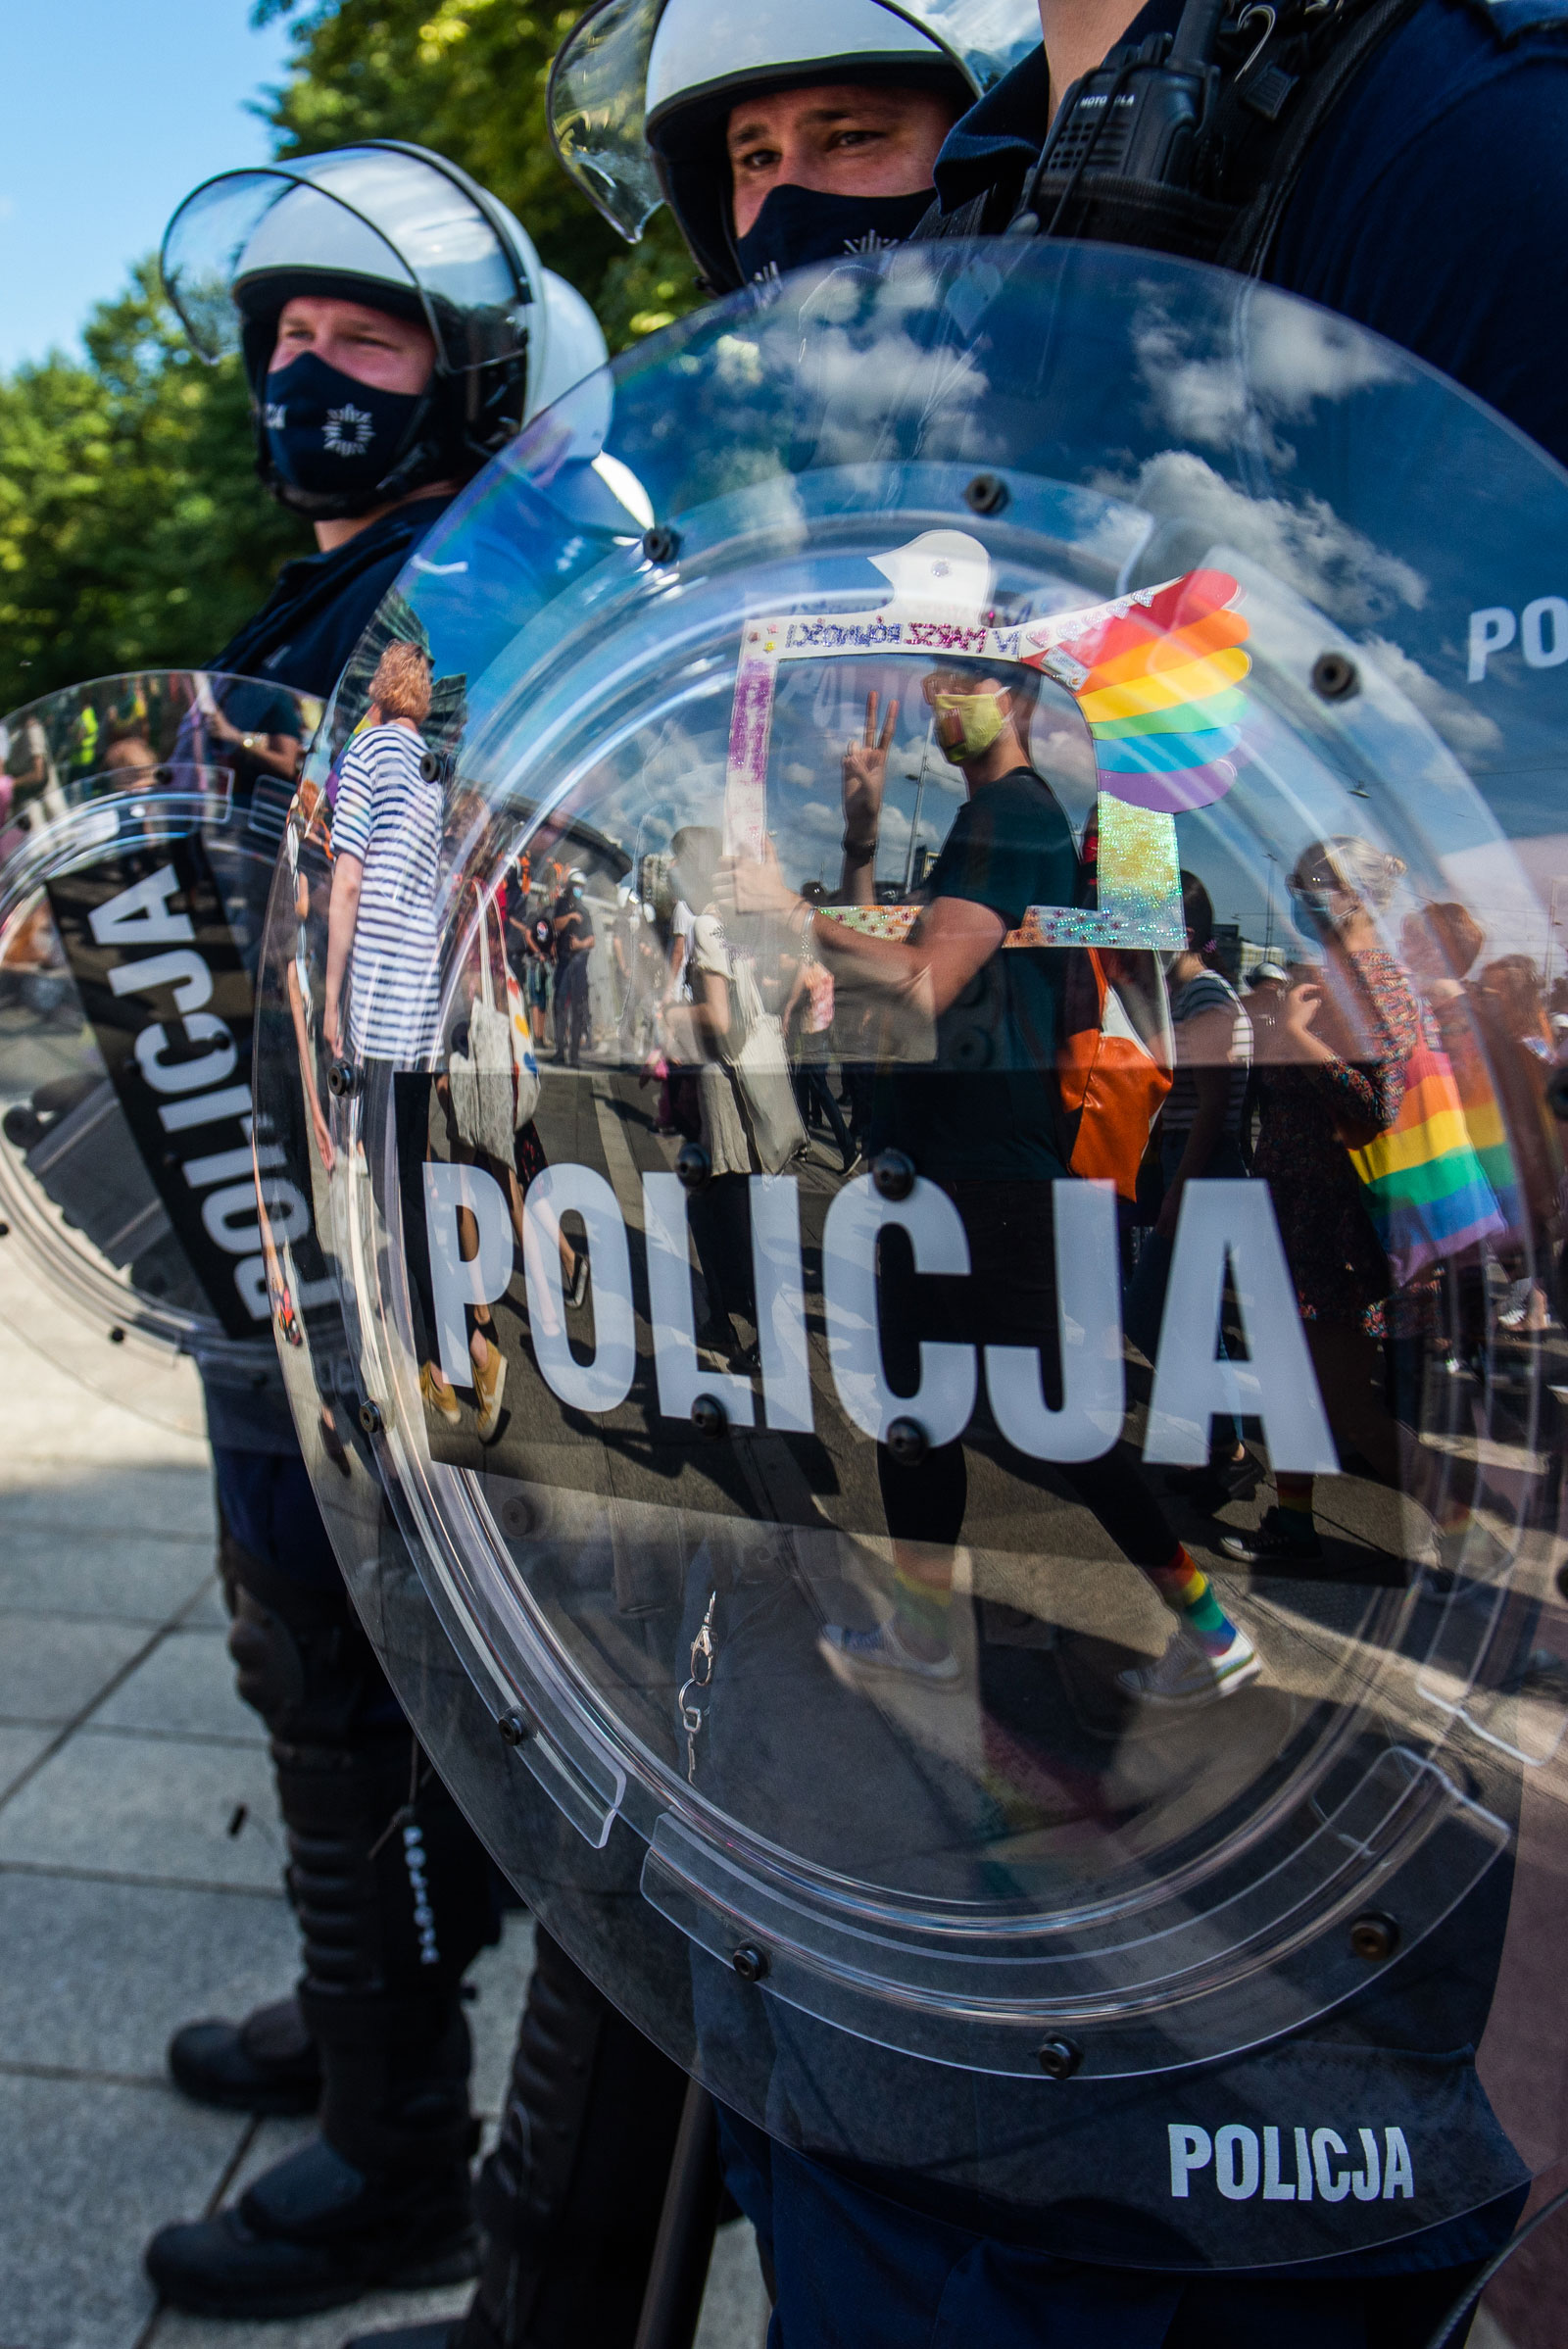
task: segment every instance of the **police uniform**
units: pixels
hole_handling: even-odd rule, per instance
[[[1329,2031],[1132,2100],[1085,2165],[1083,2207],[1073,2206],[1075,2239],[1031,2249],[989,2232],[978,2211],[956,2226],[953,2199],[932,2195],[916,2216],[906,2178],[876,2184],[814,2163],[732,2120],[725,2128],[728,2183],[758,2225],[776,2283],[774,2346],[986,2342],[1070,2349],[1241,2349],[1264,2338],[1298,2349],[1422,2349],[1481,2265],[1506,2242],[1524,2203],[1524,2180],[1489,2196],[1467,2217],[1383,2245],[1289,2265],[1281,2204],[1252,2196],[1213,2205],[1227,2223],[1213,2246],[1222,2272],[1200,2277],[1167,2270],[1155,2233],[1138,2242],[1123,2208],[1104,2230],[1092,2224],[1098,2173],[1125,2195],[1128,2171],[1203,2106],[1213,2126],[1193,2138],[1211,2145],[1226,2093],[1254,2105],[1254,2122],[1278,2097],[1277,2141],[1293,2143],[1295,2100],[1327,2111],[1340,2062]],[[1568,458],[1568,408],[1557,341],[1543,331],[1538,290],[1568,188],[1568,11],[1554,3],[1494,6],[1427,0],[1374,53],[1312,144],[1262,270],[1267,281],[1348,315],[1405,346],[1490,402],[1560,460]],[[1380,1987],[1395,2096],[1440,2134],[1445,2051],[1475,2046],[1485,2026],[1506,1914],[1506,1890],[1492,1880]],[[942,216],[919,234],[1003,229],[1022,202],[1049,117],[1050,70],[1038,49],[984,98],[951,133],[935,171]],[[1151,0],[1122,37],[1129,48],[1178,24],[1177,0]],[[1455,2160],[1489,2167],[1482,2138],[1459,2134]],[[1401,2073],[1396,2047],[1416,2059]]]
[[[424,1756],[347,1597],[274,1365],[263,1392],[207,1381],[224,1582],[240,1693],[267,1722],[289,1846],[288,1889],[302,1927],[305,1968],[298,1994],[237,2025],[197,2023],[176,2033],[170,2056],[176,2082],[198,2100],[265,2114],[319,2110],[319,2132],[254,2181],[237,2205],[211,2220],[162,2228],[147,2250],[148,2272],[168,2300],[196,2312],[266,2318],[335,2305],[381,2281],[422,2286],[463,2279],[479,2262],[467,2169],[478,2138],[467,2096],[469,2046],[462,1981],[478,1950],[498,1936],[500,1886],[486,1854]],[[318,160],[279,179],[273,206],[242,245],[235,299],[256,400],[259,471],[282,501],[309,514],[353,514],[411,483],[469,472],[487,448],[603,359],[604,343],[580,296],[540,268],[517,224],[461,173],[415,149],[368,149]],[[276,318],[290,293],[341,295],[422,321],[427,316],[403,278],[382,285],[391,254],[365,219],[335,204],[346,167],[368,210],[390,174],[403,200],[464,206],[514,275],[514,297],[533,336],[511,359],[448,373],[444,345],[429,394],[389,402],[315,359],[268,373]],[[404,499],[338,547],[290,561],[262,609],[212,661],[214,671],[264,678],[325,701],[451,492],[435,487]],[[586,2030],[573,2008],[575,1969],[543,1949],[508,2109],[513,2134],[547,2126],[581,2093]],[[611,2081],[658,2140],[657,2057],[625,2064],[607,2053]],[[177,304],[205,262],[198,190],[195,244],[172,226],[164,269]],[[402,437],[389,478],[386,453],[365,457],[384,423]],[[595,2042],[616,2036],[595,1999],[586,2028]],[[444,334],[460,329],[464,311],[453,301],[440,310]],[[505,2152],[487,2204],[508,2201]]]

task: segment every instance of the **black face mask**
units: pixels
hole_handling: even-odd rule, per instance
[[[770,190],[751,229],[734,244],[743,278],[749,281],[858,251],[875,251],[906,239],[935,200],[931,189],[901,196],[845,196],[785,184]]]
[[[333,367],[310,351],[304,353],[267,378],[265,427],[270,460],[282,483],[312,496],[370,497],[393,468],[423,396],[394,393],[365,384]]]

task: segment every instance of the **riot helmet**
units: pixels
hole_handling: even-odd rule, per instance
[[[565,170],[622,235],[635,242],[659,202],[666,201],[710,291],[728,292],[768,269],[768,248],[738,252],[725,127],[742,94],[762,98],[787,90],[842,83],[934,94],[959,114],[1037,40],[1039,24],[1033,8],[1006,0],[1000,10],[958,3],[890,6],[882,0],[807,0],[786,19],[706,0],[605,0],[581,20],[558,55],[549,92],[552,134]],[[819,198],[817,209],[845,208],[822,251],[902,241],[925,209],[914,194]],[[818,259],[798,218],[788,221],[790,258]]]
[[[242,356],[254,409],[258,471],[278,501],[316,519],[362,514],[441,479],[466,478],[541,408],[603,362],[606,348],[591,312],[575,290],[542,266],[529,237],[506,207],[446,159],[409,144],[368,141],[357,146],[219,174],[189,195],[169,224],[162,251],[163,281],[196,351],[209,362],[236,349]],[[340,368],[307,350],[273,365],[286,305],[311,298],[349,304],[416,332],[399,367]]]

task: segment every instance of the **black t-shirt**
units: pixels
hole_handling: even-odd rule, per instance
[[[300,558],[284,565],[265,605],[208,665],[214,672],[266,678],[323,699],[331,693],[377,609],[418,544],[452,501],[445,493],[415,500],[381,518],[338,549]]]
[[[936,1024],[934,1060],[927,1064],[897,1069],[881,1088],[875,1140],[906,1150],[923,1174],[934,1180],[1047,1180],[1066,1176],[1058,1136],[1055,1068],[1061,1034],[1064,959],[1059,950],[1000,948]],[[1067,818],[1048,784],[1025,766],[976,790],[960,809],[926,883],[929,899],[955,898],[989,907],[1012,932],[1030,905],[1074,904],[1079,877],[1078,856]]]
[[[592,918],[582,902],[568,902],[564,909],[564,917],[556,939],[556,953],[558,963],[564,968],[593,942]]]

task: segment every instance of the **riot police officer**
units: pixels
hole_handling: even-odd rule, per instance
[[[653,8],[653,41],[635,110],[646,122],[646,140],[633,132],[625,196],[651,164],[709,292],[724,293],[810,262],[898,243],[930,209],[932,164],[946,130],[999,66],[991,52],[959,50],[878,0],[811,1],[784,25],[688,0]],[[607,2344],[633,2338],[679,2115],[682,2082],[542,1930],[539,1970],[529,1992],[500,2141],[483,2174],[478,2206],[488,2244],[480,2289],[463,2325],[416,2326],[372,2337],[391,2349],[538,2349],[587,2335]],[[573,135],[561,127],[571,106],[573,41],[594,26],[591,14],[564,46],[557,67],[558,145],[566,168],[604,209],[604,176],[578,171]],[[554,2146],[525,2121],[552,2050],[571,2050],[576,2084],[562,2079]],[[605,2259],[604,2211],[620,2214],[613,2258]],[[611,218],[628,227],[622,195],[612,189]]]
[[[187,2025],[169,2050],[175,2082],[197,2101],[264,2115],[320,2111],[319,2131],[213,2220],[163,2227],[147,2249],[147,2271],[168,2301],[206,2314],[271,2317],[337,2304],[377,2283],[422,2284],[471,2274],[469,2046],[461,1999],[464,1971],[498,1929],[489,1862],[421,1753],[348,1603],[280,1388],[242,1393],[210,1382],[207,1419],[216,1466],[222,1572],[241,1693],[267,1722],[289,1846],[289,1891],[303,1928],[304,1971],[298,1993],[243,2020]],[[369,145],[206,182],[176,212],[164,244],[165,282],[203,357],[238,345],[251,388],[258,473],[270,493],[313,524],[318,551],[286,564],[265,606],[210,665],[272,680],[324,701],[413,551],[466,479],[531,416],[604,361],[603,337],[580,295],[540,265],[526,234],[502,205],[447,162],[418,148]]]
[[[1554,0],[1513,15],[1424,5],[1250,12],[1220,32],[1219,10],[1197,11],[1184,37],[1175,7],[1114,5],[1091,17],[1042,2],[1045,39],[949,138],[936,173],[944,211],[926,232],[1085,235],[1221,261],[1317,300],[1384,332],[1483,395],[1558,456],[1567,444],[1560,367],[1529,293],[1544,269],[1556,210],[1541,193],[1562,181],[1565,49]],[[1497,2228],[1485,2218],[1307,2278],[1245,2275],[1199,2283],[1118,2274],[1114,2249],[1101,2269],[1022,2253],[987,2237],[982,2214],[955,2207],[947,2225],[931,2193],[915,2217],[844,2177],[736,2130],[729,2175],[774,2253],[784,2337],[912,2338],[944,2321],[965,2337],[1112,2339],[1151,2344],[1243,2338],[1292,2323],[1304,2343],[1421,2338]],[[771,242],[776,227],[798,222],[820,259],[888,233],[902,192],[885,183],[851,217],[822,175],[791,184],[781,174],[798,123],[746,118],[707,60],[680,58],[677,1],[653,23],[645,120],[658,178],[710,285],[724,291],[789,261]],[[1209,112],[1200,137],[1149,143],[1162,163],[1142,181],[1107,152],[1096,172],[1100,122],[1114,123],[1123,105]],[[1468,1916],[1405,1996],[1434,2013],[1456,1982],[1483,2004],[1494,1918]],[[574,118],[571,44],[558,74],[558,126],[567,167],[593,147],[586,107]],[[640,197],[628,181],[618,219],[634,229]],[[727,212],[721,163],[726,143],[738,192]],[[1062,101],[1074,85],[1089,108],[1075,125]],[[742,173],[763,193],[756,208],[739,194]],[[593,148],[604,202],[604,145]]]
[[[1557,348],[1540,333],[1535,288],[1568,181],[1568,10],[1548,0],[1512,12],[1408,3],[1235,13],[1172,0],[1110,0],[1091,12],[1039,0],[1043,41],[955,127],[935,168],[940,209],[916,232],[922,239],[999,234],[1098,240],[1212,261],[1318,302],[1390,337],[1487,400],[1561,461],[1568,453],[1568,414]],[[982,2219],[940,2232],[881,2198],[732,2125],[731,2181],[772,2245],[785,2338],[909,2340],[935,2321],[970,2337],[1175,2346],[1276,2336],[1308,2345],[1426,2341],[1482,2254],[1507,2229],[1508,2205],[1456,2223],[1367,2259],[1325,2260],[1312,2271],[1270,2272],[1267,2229],[1254,2236],[1254,2271],[1189,2283],[1034,2257],[987,2237]],[[1420,2035],[1462,1982],[1483,2016],[1507,1898],[1494,1885],[1470,1906],[1404,1985],[1398,2031]],[[1268,1518],[1236,1553],[1265,1561],[1285,1553]],[[1189,134],[1163,143],[1152,127],[1162,107]],[[887,2276],[905,2279],[890,2309]]]

